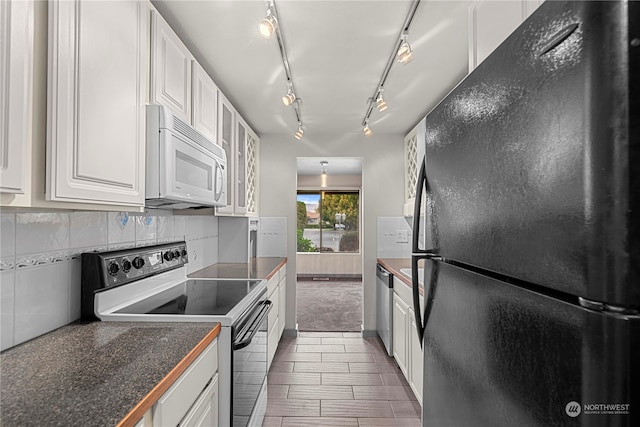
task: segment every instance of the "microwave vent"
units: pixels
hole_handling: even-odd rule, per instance
[[[196,143],[206,150],[216,155],[221,158],[223,158],[223,149],[214,144],[203,135],[181,120],[173,115],[173,129],[188,138],[192,141]]]

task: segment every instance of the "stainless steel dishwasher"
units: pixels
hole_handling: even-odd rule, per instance
[[[389,356],[393,356],[393,275],[378,263],[377,265],[377,317],[377,331],[386,349]]]

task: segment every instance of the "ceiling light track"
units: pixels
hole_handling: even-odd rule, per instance
[[[298,128],[294,135],[299,141],[303,134],[301,112],[300,107],[301,101],[297,94],[294,85],[291,71],[285,47],[284,38],[281,29],[281,25],[275,2],[275,0],[267,0],[267,15],[260,24],[260,32],[265,38],[270,38],[271,34],[275,33],[287,82],[287,93],[282,97],[282,101],[285,106],[293,106],[296,117]],[[268,31],[273,28],[272,32]]]
[[[412,50],[408,42],[409,30],[421,0],[414,0],[411,5],[393,49],[388,61],[385,67],[379,82],[373,94],[368,100],[368,106],[364,118],[362,122],[363,130],[366,136],[372,135],[373,133],[369,126],[369,120],[375,106],[378,106],[379,111],[385,111],[388,106],[382,95],[387,78],[393,65],[397,61],[406,64],[411,60]]]

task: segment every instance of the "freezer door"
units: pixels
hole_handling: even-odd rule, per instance
[[[628,81],[640,61],[640,48],[629,47],[628,34],[632,29],[629,22],[638,19],[639,2],[594,1],[574,2],[547,1],[430,113],[426,120],[426,173],[430,192],[429,215],[436,227],[427,240],[442,256],[577,296],[621,306],[640,306],[640,253],[639,234],[640,136],[638,132],[638,84]]]
[[[436,427],[580,426],[640,426],[640,326],[639,319],[599,313],[443,263],[427,261],[426,267],[436,286],[433,305],[425,328],[424,343],[423,425]],[[591,405],[617,405],[618,415],[605,414],[601,407]],[[576,415],[576,406],[570,402],[578,402],[581,413]]]

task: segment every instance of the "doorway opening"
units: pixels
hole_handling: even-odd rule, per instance
[[[299,331],[348,332],[361,332],[363,311],[362,300],[362,236],[360,232],[362,221],[361,206],[362,160],[358,158],[298,158],[297,222],[296,293],[297,326]]]

